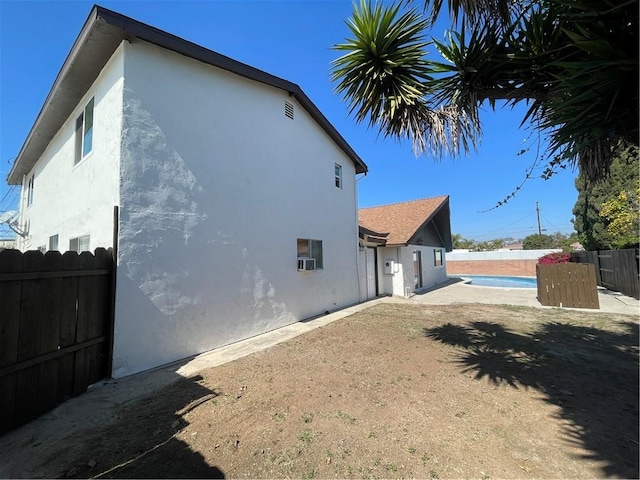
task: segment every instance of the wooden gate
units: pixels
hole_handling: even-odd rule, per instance
[[[63,254],[53,251],[43,254],[38,251],[20,252],[16,250],[0,251],[0,434],[30,421],[64,401],[85,392],[88,386],[109,375],[111,366],[114,295],[114,263],[111,249],[98,248],[95,252],[67,252]]]
[[[563,264],[537,264],[536,269],[538,296],[538,301],[545,306],[550,306],[599,309],[599,300],[597,290],[595,267],[590,264],[567,263]]]

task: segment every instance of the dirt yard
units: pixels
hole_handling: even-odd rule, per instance
[[[638,478],[638,319],[621,315],[506,306],[381,304],[257,354],[204,372],[198,377],[179,381],[159,392],[126,405],[104,426],[91,428],[48,447],[38,461],[50,467],[47,476],[117,478],[434,478]]]

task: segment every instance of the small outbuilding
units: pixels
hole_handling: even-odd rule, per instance
[[[380,295],[387,295],[407,297],[412,294],[446,281],[447,277],[445,252],[452,250],[449,196],[440,196],[393,204],[359,209],[360,265],[360,285],[363,298],[373,298]]]

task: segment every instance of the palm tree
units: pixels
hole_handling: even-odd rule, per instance
[[[497,100],[512,104],[526,102],[529,107],[522,123],[530,121],[547,140],[548,172],[567,163],[577,163],[580,171],[592,181],[605,177],[611,162],[621,145],[638,145],[638,0],[449,0],[448,4],[452,27],[445,39],[427,41],[424,34],[441,12],[442,0],[425,0],[424,10],[405,7],[410,1],[387,6],[362,0],[347,23],[354,37],[333,48],[346,53],[333,62],[332,77],[358,123],[368,119],[370,125],[376,125],[385,136],[411,139],[416,154],[430,153],[436,155],[468,153],[475,148],[481,136],[479,108],[485,102],[494,107]],[[439,62],[428,59],[426,49],[430,45],[443,57]]]

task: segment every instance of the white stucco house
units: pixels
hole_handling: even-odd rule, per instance
[[[117,284],[112,376],[121,377],[187,357],[361,301],[358,285],[358,239],[356,175],[368,171],[363,161],[297,85],[107,9],[95,5],[76,40],[8,176],[8,183],[23,186],[18,225],[25,235],[18,240],[18,249],[92,250],[117,245]]]
[[[362,297],[370,299],[380,295],[388,295],[405,297],[447,281],[445,252],[452,250],[449,196],[435,197],[375,207],[359,209],[360,263],[360,285]]]

